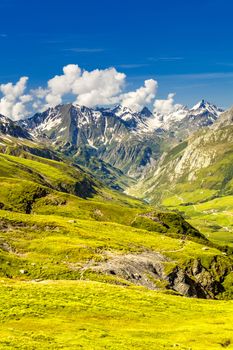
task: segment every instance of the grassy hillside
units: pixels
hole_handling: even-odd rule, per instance
[[[98,159],[91,146],[89,150],[85,149],[78,152],[78,155],[75,151],[71,152],[59,152],[54,150],[54,145],[50,143],[45,139],[39,143],[32,139],[18,138],[12,136],[0,135],[0,152],[6,154],[14,156],[23,157],[29,159],[33,159],[32,156],[37,156],[61,162],[62,161],[68,162],[80,170],[82,170],[86,173],[90,174],[94,174],[95,178],[102,182],[107,186],[121,191],[129,185],[134,183],[134,179],[123,174],[119,169],[115,168],[102,160]]]
[[[205,234],[207,238],[214,242],[218,244],[233,246],[233,196],[225,196],[217,198],[211,200],[189,205],[185,204],[182,204],[182,193],[179,197],[180,201],[175,197],[164,200],[163,204],[171,209],[169,210],[177,210],[184,215],[187,220],[204,234]]]
[[[148,203],[159,204],[161,208],[165,208],[181,212],[191,224],[198,228],[208,238],[214,242],[222,245],[227,244],[232,246],[233,238],[233,222],[232,218],[233,210],[232,202],[233,186],[233,141],[232,134],[233,128],[231,119],[233,111],[229,110],[228,112],[222,114],[218,122],[209,129],[202,130],[192,136],[184,142],[166,152],[156,165],[152,167],[147,175],[139,183],[128,190],[128,193],[142,198],[147,198]]]
[[[225,195],[233,194],[233,140],[232,136],[233,126],[229,124],[227,127],[207,129],[195,134],[188,140],[171,149],[153,166],[149,170],[138,184],[127,190],[129,194],[135,195],[139,197],[147,198],[152,203],[164,203],[162,201],[171,199],[172,202],[193,204]]]
[[[231,299],[233,292],[232,256],[229,251],[210,242],[196,229],[175,212],[167,210],[163,211],[105,187],[92,176],[82,169],[60,159],[57,153],[47,153],[46,148],[41,148],[39,157],[36,144],[26,141],[33,150],[11,146],[6,153],[5,145],[0,154],[0,275],[1,314],[0,349],[6,349],[157,349],[219,349],[232,346],[232,301],[208,300],[203,299]],[[183,213],[188,217],[188,212]]]
[[[38,349],[42,350],[53,349],[83,349],[87,350],[118,349],[155,349],[206,350],[232,349],[233,319],[233,301],[209,301],[184,298],[160,293],[142,288],[115,286],[96,282],[76,281],[47,281],[39,283],[10,282],[2,280],[0,284],[1,306],[1,314],[0,345],[1,349]]]

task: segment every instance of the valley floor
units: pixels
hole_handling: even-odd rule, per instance
[[[180,203],[177,204],[177,198],[173,197],[163,202],[168,209],[177,210],[184,215],[184,216],[192,225],[200,230],[207,238],[211,240],[215,243],[223,245],[227,245],[233,247],[233,196],[226,196],[208,200],[201,202],[197,202],[189,205],[185,202],[185,198],[181,194],[180,199]]]
[[[41,350],[73,349],[98,350],[162,349],[203,350],[233,349],[233,300],[212,300],[232,297],[232,254],[223,248],[208,242],[201,233],[210,234],[217,231],[220,238],[222,232],[229,233],[233,228],[232,196],[223,201],[187,206],[174,206],[172,200],[166,206],[173,210],[161,211],[140,201],[104,187],[81,169],[64,162],[60,162],[25,153],[20,157],[6,153],[0,154],[0,349]],[[182,211],[185,217],[201,231],[192,228],[175,210]],[[188,298],[180,295],[199,296],[207,299]],[[222,244],[229,243],[227,238]]]
[[[2,280],[0,284],[1,300],[0,349],[83,349],[87,350],[112,349],[120,349],[124,350],[133,349],[169,349],[173,348],[187,350],[226,349],[233,349],[233,301],[202,300],[171,295],[147,290],[140,287],[123,287],[96,282],[76,281],[13,282]]]

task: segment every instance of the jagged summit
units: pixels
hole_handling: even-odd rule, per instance
[[[203,99],[200,101],[191,108],[191,110],[195,110],[201,108],[206,108],[207,104],[208,106],[209,104],[207,101],[206,103],[204,99]]]
[[[25,130],[35,138],[50,143],[53,148],[73,157],[86,166],[94,163],[93,157],[99,161],[107,163],[112,167],[116,168],[128,176],[136,177],[140,176],[141,169],[148,166],[160,157],[164,144],[170,145],[185,139],[197,130],[203,127],[209,127],[218,119],[220,111],[217,107],[204,101],[201,101],[191,109],[185,106],[177,105],[173,112],[165,114],[153,114],[146,106],[139,112],[135,112],[131,109],[121,105],[105,108],[91,108],[73,103],[59,105],[55,107],[50,108],[42,113],[37,113],[29,119],[23,120],[16,124]]]
[[[119,105],[113,108],[90,108],[73,104],[66,105],[59,105],[42,113],[38,113],[28,119],[18,122],[19,125],[25,128],[36,138],[42,140],[45,138],[55,149],[82,160],[84,165],[94,157],[109,164],[128,174],[133,172],[137,172],[138,167],[147,165],[150,161],[150,159],[158,156],[159,148],[157,144],[158,135],[153,135],[153,142],[150,141],[151,135],[145,120],[150,118],[139,112],[132,112],[131,109]],[[149,110],[144,109],[143,112],[149,115]]]
[[[190,109],[185,106],[171,104],[169,113],[153,114],[146,106],[139,112],[135,112],[130,108],[119,104],[113,107],[103,108],[91,108],[74,103],[62,104],[49,108],[42,113],[37,113],[28,119],[15,123],[8,118],[0,115],[0,132],[19,137],[29,137],[30,134],[37,138],[51,142],[52,147],[69,155],[79,156],[84,153],[89,157],[94,154],[97,158],[107,162],[112,166],[116,166],[121,171],[132,174],[130,169],[134,168],[139,174],[141,167],[149,166],[151,162],[156,161],[164,144],[169,147],[173,143],[179,142],[186,139],[194,132],[203,127],[209,127],[217,120],[222,112],[222,110],[209,102],[202,99]],[[159,146],[163,143],[162,147]]]
[[[140,114],[141,112],[141,115],[147,118],[153,116],[153,113],[146,107],[145,107],[141,110]]]
[[[224,111],[220,108],[219,108],[215,105],[203,99],[200,101],[192,107],[190,111],[205,111],[205,110],[211,113],[213,113],[217,115],[219,115]]]
[[[18,138],[25,138],[30,139],[31,137],[27,130],[20,126],[9,118],[1,114],[0,115],[0,134],[12,136]]]
[[[223,110],[208,102],[203,99],[190,109],[186,106],[178,105],[174,111],[168,113],[162,114],[155,114],[153,118],[151,118],[150,122],[150,126],[156,128],[160,128],[166,130],[175,131],[186,130],[185,134],[187,135],[200,128],[212,125],[219,117]]]
[[[173,149],[172,146],[169,151],[149,168],[145,170],[145,176],[135,186],[137,193],[142,193],[147,199],[156,201],[160,198],[172,198],[177,201],[181,198],[182,206],[185,203],[194,204],[196,200],[203,202],[207,199],[212,199],[219,196],[232,195],[233,191],[233,169],[232,164],[233,132],[233,107],[222,114],[208,127],[197,133],[193,133],[189,138],[179,140]],[[189,121],[198,122],[201,126],[201,119],[211,122],[210,112],[206,113],[206,102],[196,105],[197,110],[204,108],[205,112],[201,115],[190,116]],[[127,192],[133,194],[132,190]],[[198,194],[199,197],[194,197]]]
[[[137,113],[133,111],[133,110],[128,107],[122,105],[118,105],[111,109],[110,108],[111,113],[112,113],[117,116],[121,118],[121,119],[125,121],[129,121],[133,119],[134,119],[137,114]]]

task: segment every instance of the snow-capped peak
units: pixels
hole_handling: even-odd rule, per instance
[[[218,116],[223,112],[223,110],[203,99],[200,101],[191,108],[190,112],[196,114],[202,113],[205,112],[205,111],[215,115]]]
[[[196,104],[189,110],[187,106],[177,105],[177,108],[171,112],[167,113],[155,113],[152,117],[147,120],[148,129],[152,130],[161,128],[165,130],[173,129],[176,125],[180,124],[184,119],[187,125],[192,124],[196,124],[201,127],[211,125],[219,116],[223,111],[223,110],[208,102],[203,99]]]
[[[120,117],[123,115],[128,114],[132,115],[133,114],[135,113],[128,107],[120,105],[115,106],[112,110],[111,108],[111,110],[114,114]]]
[[[207,101],[206,103],[204,99],[203,99],[200,101],[191,108],[191,110],[196,110],[201,108],[205,108],[209,105],[210,105]]]
[[[122,105],[118,105],[111,109],[111,111],[112,113],[123,120],[127,122],[138,119],[138,113],[133,111],[133,110],[128,107]]]
[[[186,117],[189,111],[187,107],[182,105],[177,105],[175,109],[171,112],[167,113],[158,113],[152,114],[150,118],[147,121],[148,126],[150,130],[162,128],[163,129],[169,129],[172,123],[180,121]]]
[[[141,111],[140,113],[142,116],[147,118],[153,116],[152,112],[146,107],[144,107]]]

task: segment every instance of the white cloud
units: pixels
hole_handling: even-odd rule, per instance
[[[7,97],[8,100],[14,100],[22,95],[26,88],[26,84],[28,79],[28,77],[21,77],[17,83],[15,85],[11,83],[3,84],[0,85],[0,90],[3,94],[3,95]]]
[[[154,106],[154,113],[164,114],[168,114],[173,112],[182,107],[182,105],[174,103],[174,98],[175,94],[174,93],[170,93],[167,98],[168,99],[161,100],[163,99],[156,99],[153,106]]]
[[[19,97],[19,100],[24,103],[27,103],[32,101],[33,99],[33,97],[31,95],[27,94],[28,95],[23,95]]]
[[[93,107],[99,104],[104,105],[114,103],[116,97],[122,90],[126,76],[122,73],[117,72],[115,68],[110,68],[102,70],[97,69],[92,71],[81,70],[81,68],[77,65],[71,64],[63,67],[63,75],[56,76],[48,81],[47,93],[45,97],[48,106],[54,106],[62,103],[63,97],[68,94],[72,94],[76,103],[88,106],[89,107]]]
[[[48,91],[49,91],[46,97],[46,102],[47,102],[49,106],[54,106],[60,104],[62,101],[62,97],[67,94],[72,92],[72,88],[74,83],[79,77],[81,74],[81,70],[78,65],[70,64],[64,67],[63,68],[63,75],[57,75],[48,81]]]
[[[144,86],[139,88],[135,91],[133,91],[126,93],[121,96],[121,102],[123,106],[127,106],[136,111],[141,111],[144,106],[152,102],[152,101],[155,97],[157,90],[158,85],[157,81],[156,81],[152,79],[148,79],[150,80],[145,80],[144,85]]]
[[[78,104],[85,105],[89,107],[93,107],[97,105],[106,105],[114,103],[118,100],[118,96],[121,92],[124,85],[126,76],[122,73],[117,72],[115,68],[110,68],[102,70],[97,69],[90,72],[86,71],[83,71],[82,75],[76,80],[73,86],[72,91],[77,96],[76,101]]]
[[[37,87],[39,88],[33,89],[30,90],[30,94],[35,98],[41,99],[45,98],[49,91],[50,90],[41,87]]]
[[[43,111],[49,107],[53,107],[69,99],[72,102],[89,107],[94,107],[98,105],[110,105],[120,103],[131,108],[136,111],[140,111],[144,106],[153,103],[157,90],[158,84],[154,79],[145,80],[144,85],[134,91],[124,92],[126,81],[126,74],[117,71],[114,67],[103,69],[97,69],[90,71],[84,70],[74,63],[63,67],[63,74],[55,76],[48,80],[47,86],[35,88],[30,90],[25,93],[28,77],[21,77],[17,83],[0,84],[0,92],[2,96],[0,99],[0,113],[16,120],[27,117],[30,114]],[[159,104],[159,99],[155,107]]]
[[[0,92],[1,92],[3,96],[0,100],[0,113],[6,116],[8,116],[15,120],[21,119],[29,114],[27,110],[27,103],[32,100],[30,95],[24,95],[24,91],[25,91],[28,78],[29,77],[21,77],[17,83],[15,84],[11,83],[3,84],[0,85]]]
[[[39,87],[35,89],[31,89],[30,92],[32,98],[31,105],[31,110],[34,111],[39,112],[43,112],[45,109],[46,103],[45,98],[49,92],[50,91],[46,88]]]
[[[48,81],[47,93],[45,97],[48,106],[55,106],[62,103],[64,96],[68,94],[74,95],[74,102],[89,107],[93,107],[97,105],[108,105],[119,101],[118,96],[121,92],[125,82],[126,74],[117,72],[115,68],[102,69],[96,69],[90,72],[83,70],[77,65],[71,64],[63,68],[63,75],[57,75]]]

